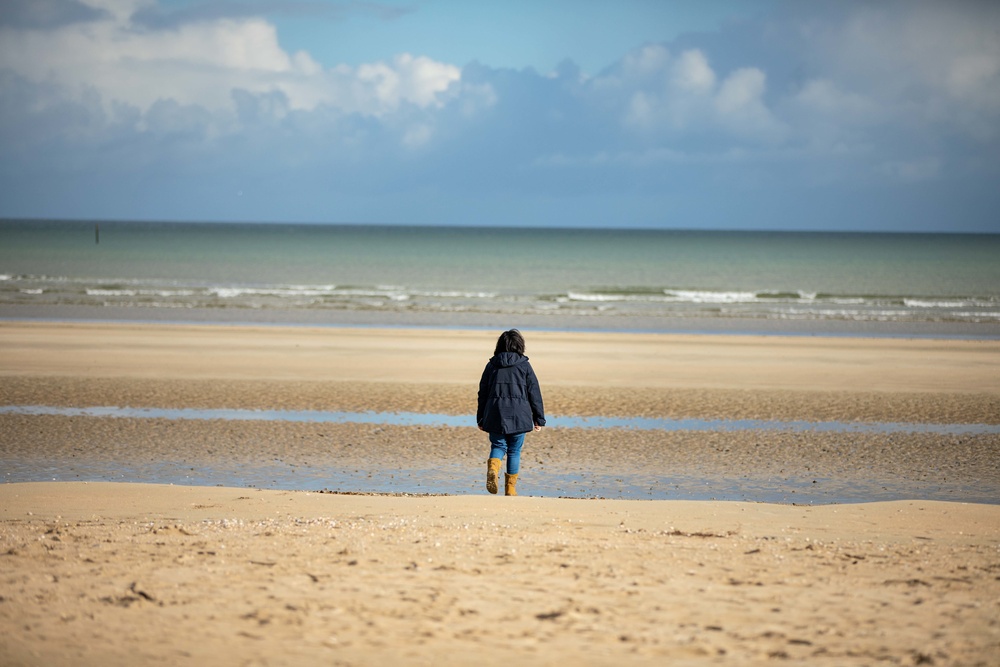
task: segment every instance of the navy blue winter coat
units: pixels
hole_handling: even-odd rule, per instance
[[[535,424],[545,426],[545,418],[541,391],[536,377],[527,357],[513,352],[503,352],[492,357],[486,366],[481,379],[478,395],[477,424],[489,433],[514,434],[532,431]]]

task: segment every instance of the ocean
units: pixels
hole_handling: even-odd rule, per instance
[[[677,330],[739,331],[934,333],[1000,338],[1000,235],[820,233],[437,227],[200,223],[28,221],[0,220],[0,318],[81,316],[102,319],[339,324],[524,324],[559,328]]]

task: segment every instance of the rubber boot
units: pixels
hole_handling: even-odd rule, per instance
[[[516,496],[516,486],[518,474],[509,474],[509,473],[505,475],[505,496]]]
[[[501,463],[501,459],[497,458],[488,458],[487,480],[486,483],[488,492],[495,495],[498,491],[498,478],[500,473]]]

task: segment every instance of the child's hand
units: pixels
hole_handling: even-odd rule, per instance
[[[541,431],[542,427],[541,425],[537,424],[535,424],[534,427],[534,431],[537,432]]]

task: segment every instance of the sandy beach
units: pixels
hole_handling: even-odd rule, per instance
[[[739,503],[660,502],[456,496],[423,498],[116,484],[11,484],[0,486],[2,582],[0,660],[6,665],[260,664],[425,665],[670,664],[992,665],[1000,649],[1000,506],[917,501],[816,507]]]
[[[977,340],[672,335],[527,331],[528,349],[552,415],[839,422],[870,426],[853,433],[762,429],[719,431],[550,428],[528,438],[518,499],[489,496],[481,486],[485,439],[473,424],[476,385],[497,331],[18,322],[0,322],[0,406],[25,406],[414,412],[469,416],[468,427],[0,414],[0,455],[7,484],[0,485],[3,575],[0,587],[0,662],[7,664],[385,664],[464,664],[761,663],[776,660],[828,664],[993,664],[1000,647],[1000,464],[998,434],[948,433],[949,425],[1000,424],[1000,342]],[[943,432],[878,432],[876,424],[899,422],[945,425]],[[678,500],[604,499],[627,484]],[[782,504],[683,498],[778,499]],[[311,488],[390,495],[303,492]]]

